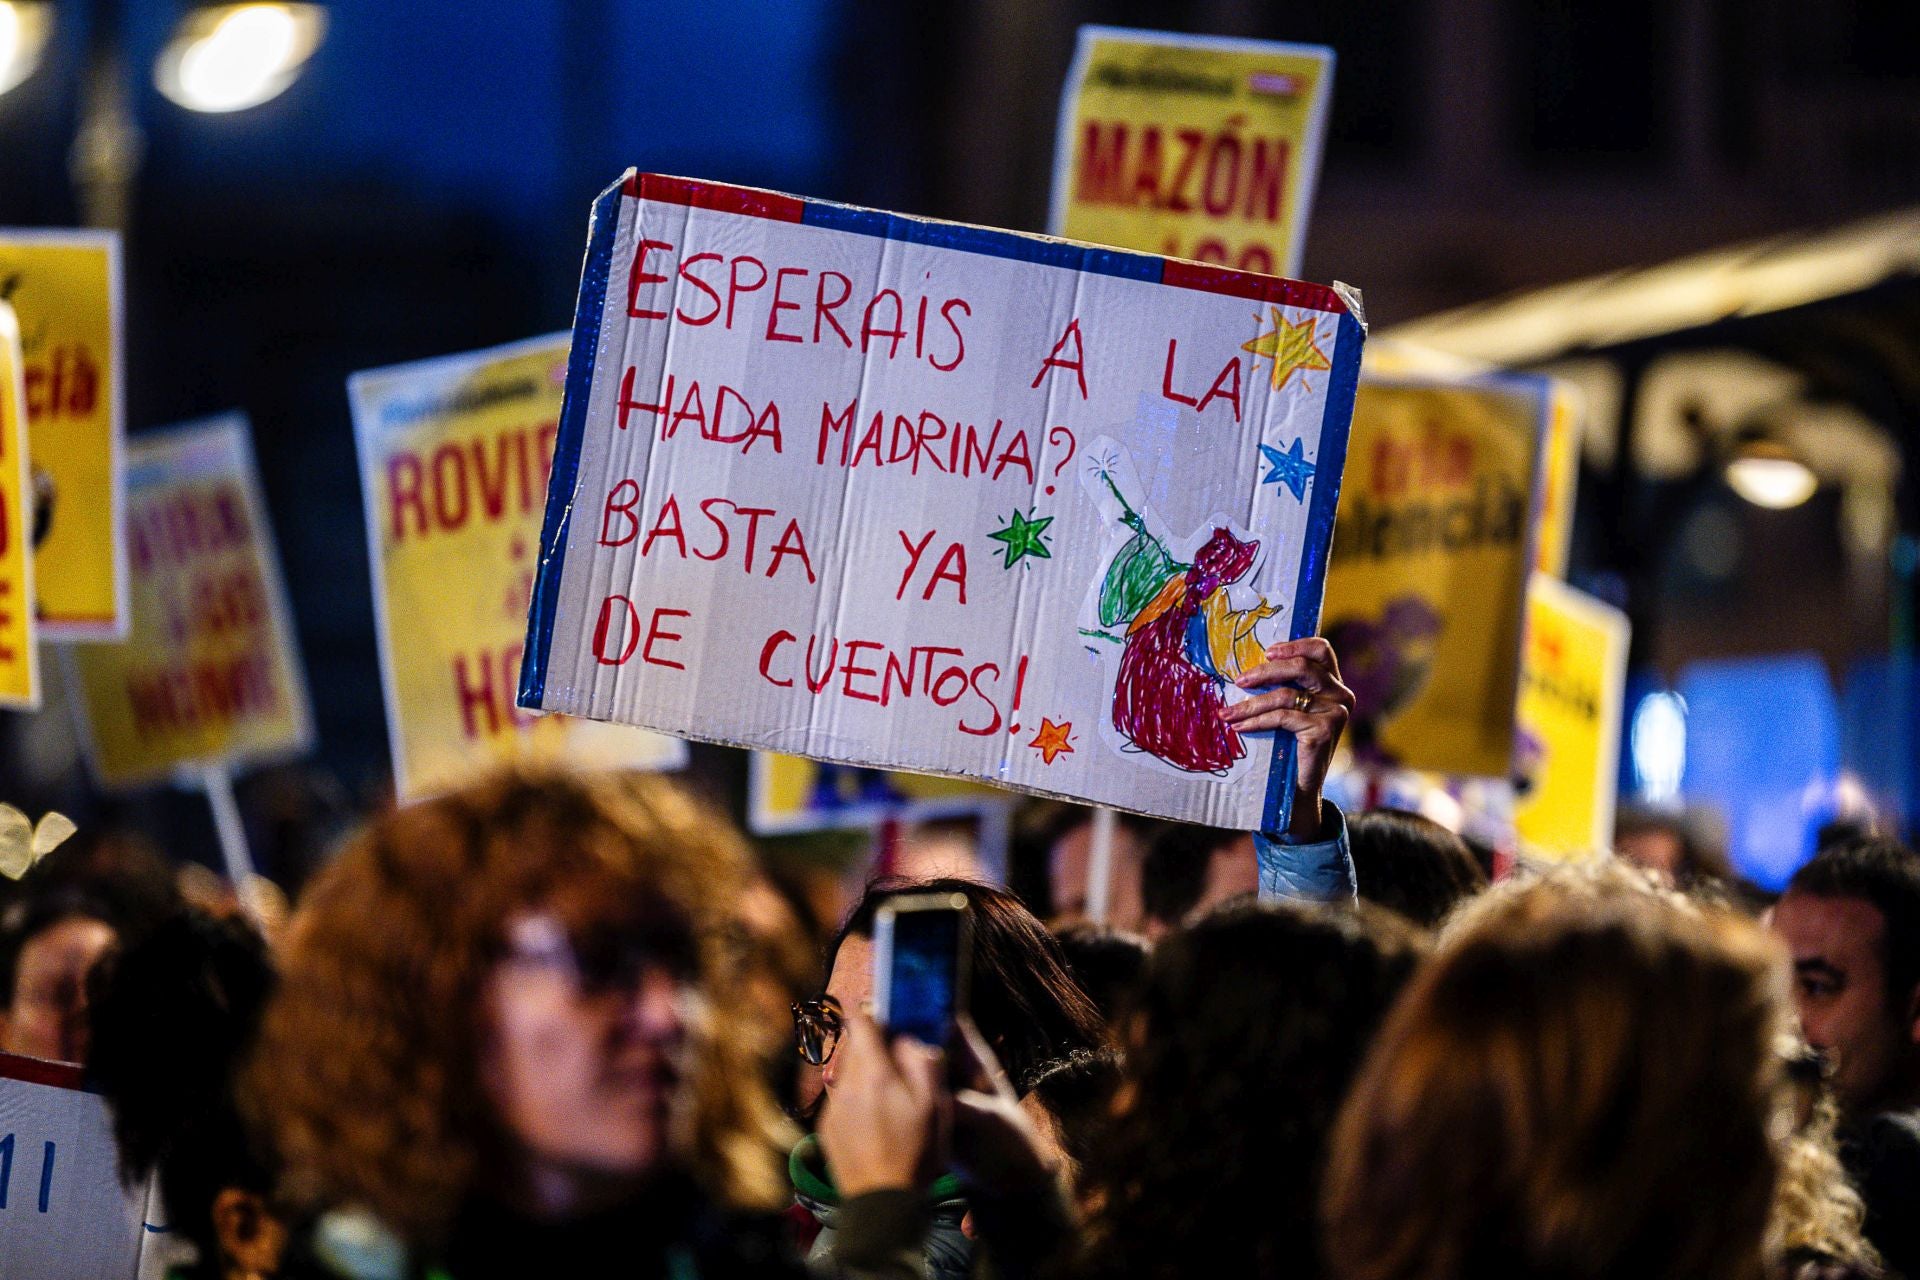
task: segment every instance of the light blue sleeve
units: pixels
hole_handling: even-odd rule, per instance
[[[1323,818],[1333,827],[1333,837],[1314,843],[1293,843],[1282,833],[1254,832],[1259,868],[1259,898],[1264,899],[1294,899],[1316,901],[1351,901],[1358,896],[1345,816],[1336,805],[1322,799]]]

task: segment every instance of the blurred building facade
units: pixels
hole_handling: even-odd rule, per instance
[[[849,130],[840,179],[850,198],[871,197],[931,214],[1029,228],[1043,226],[1058,97],[1078,24],[1095,22],[1326,44],[1337,49],[1333,124],[1305,259],[1310,279],[1346,278],[1367,290],[1371,320],[1388,324],[1508,292],[1920,201],[1920,9],[1899,0],[1837,0],[1814,11],[1782,0],[1628,0],[1604,6],[1567,0],[1405,0],[1359,5],[1332,0],[1094,3],[987,0],[972,4],[855,5],[839,74],[848,119],[873,124]]]

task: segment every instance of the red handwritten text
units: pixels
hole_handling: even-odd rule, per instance
[[[515,428],[493,436],[443,442],[424,455],[410,451],[397,451],[387,459],[388,538],[395,543],[436,533],[456,533],[476,518],[492,522],[529,513],[544,505],[558,423],[549,421]]]

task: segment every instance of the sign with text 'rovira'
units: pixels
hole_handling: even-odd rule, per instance
[[[525,620],[567,359],[567,335],[561,335],[356,374],[348,381],[361,467],[383,679],[397,795],[406,800],[446,789],[500,760],[521,756],[563,756],[576,764],[623,768],[676,768],[685,762],[684,742],[628,728],[525,713],[515,705]]]
[[[0,300],[0,707],[37,710],[41,699],[29,507],[30,481],[22,357],[17,321],[12,308]]]
[[[629,174],[594,209],[522,671],[522,705],[839,762],[953,775],[1222,826],[1283,822],[1291,793],[1291,739],[1238,733],[1219,716],[1264,645],[1315,631],[1364,330],[1341,291],[1175,260],[651,175]]]

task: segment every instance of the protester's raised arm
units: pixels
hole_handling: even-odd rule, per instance
[[[1317,901],[1345,901],[1357,897],[1356,880],[1343,813],[1329,801],[1322,804],[1331,835],[1323,840],[1306,843],[1288,843],[1281,835],[1255,831],[1254,838],[1259,867],[1259,896],[1263,899],[1301,899]]]
[[[1337,656],[1325,638],[1311,637],[1269,646],[1264,663],[1245,672],[1235,683],[1253,693],[1220,713],[1241,732],[1280,730],[1294,734],[1296,787],[1290,823],[1286,832],[1255,832],[1260,896],[1329,900],[1353,898],[1356,887],[1343,814],[1321,796],[1329,767],[1354,705],[1353,694],[1340,679]]]

